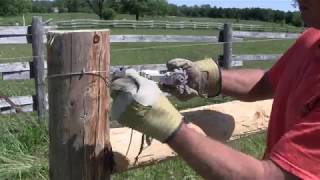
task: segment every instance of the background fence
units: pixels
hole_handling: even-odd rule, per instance
[[[169,48],[171,52],[176,50],[179,47],[193,47],[199,45],[198,50],[204,46],[208,46],[211,51],[217,44],[223,51],[219,59],[219,64],[225,68],[229,68],[237,66],[242,66],[245,61],[266,61],[278,59],[281,54],[234,54],[232,50],[234,45],[251,42],[253,43],[266,41],[275,42],[285,39],[295,39],[300,34],[238,31],[234,31],[230,25],[224,25],[223,29],[218,36],[193,36],[149,35],[115,35],[111,36],[111,41],[115,46],[119,43],[125,45],[120,49],[115,49],[113,53],[122,55],[126,52],[129,52],[126,57],[132,61],[140,58],[142,56],[132,57],[130,51],[136,51],[154,49]],[[47,104],[45,86],[46,66],[45,51],[42,46],[46,38],[44,38],[46,30],[53,28],[51,27],[44,27],[39,18],[35,18],[31,27],[11,28],[9,29],[3,28],[0,33],[0,44],[22,44],[27,47],[27,43],[31,43],[33,54],[29,57],[21,57],[25,62],[4,63],[0,65],[0,71],[2,79],[5,83],[11,80],[23,80],[19,82],[29,79],[34,80],[35,84],[36,92],[36,96],[4,97],[0,101],[0,107],[1,113],[11,113],[23,111],[26,112],[37,111],[40,120],[42,115],[38,105],[42,107],[42,112],[46,112]],[[113,150],[121,155],[122,159],[116,159],[117,163],[122,162],[129,163],[122,170],[148,164],[173,157],[175,153],[163,144],[154,141],[146,143],[141,134],[126,128],[113,128],[110,131]],[[235,112],[234,110],[242,106],[247,114],[245,122],[242,118],[237,125],[237,129],[230,139],[241,138],[244,134],[260,132],[266,128],[271,101],[264,102],[266,109],[261,110],[259,104],[250,103],[250,105],[241,103],[233,104],[229,104],[230,111],[224,112],[225,105],[221,104],[217,105],[218,109],[214,109],[218,112],[223,112],[227,114],[231,114]],[[111,70],[121,67],[133,67],[139,71],[150,70],[156,72],[164,71],[166,68],[164,64],[147,64],[143,65],[128,65],[112,66]],[[133,48],[126,45],[137,42],[148,42],[146,46],[134,46]],[[210,132],[217,132],[221,131],[221,127],[212,125],[211,127],[216,127],[217,131]],[[157,54],[151,51],[152,58],[157,59]],[[159,43],[167,43],[161,46],[154,46]],[[247,119],[252,113],[255,117]],[[195,109],[195,112],[199,113],[199,109]],[[42,91],[42,96],[37,95]],[[189,112],[183,112],[185,116]],[[168,41],[173,44],[168,45]],[[153,46],[148,46],[150,42]],[[259,105],[259,109],[254,108]],[[247,128],[252,126],[252,130]],[[181,42],[186,44],[180,45]],[[126,64],[122,62],[118,64]],[[144,144],[147,148],[143,148]],[[141,52],[146,54],[146,51]],[[207,56],[207,53],[202,54]],[[151,63],[154,61],[147,61]],[[241,124],[243,122],[248,124]]]
[[[50,24],[57,27],[70,29],[71,28],[92,28],[90,27],[117,28],[148,29],[206,29],[213,29],[222,30],[224,27],[224,23],[212,22],[198,22],[176,21],[153,21],[155,20],[147,21],[123,20],[103,20],[81,19],[66,21],[58,21]],[[294,29],[286,27],[272,26],[259,25],[245,24],[241,24],[233,23],[233,29],[241,31],[267,31],[290,32],[297,32],[301,30],[297,29]]]
[[[40,119],[43,115],[48,107],[45,92],[46,62],[42,42],[46,42],[45,32],[51,29],[57,28],[57,26],[44,26],[40,18],[35,17],[31,27],[2,27],[0,30],[0,44],[23,44],[32,43],[33,57],[27,57],[28,62],[0,63],[0,72],[2,75],[2,80],[20,80],[35,79],[36,95],[32,96],[11,97],[0,100],[0,114],[14,113],[20,110],[24,112],[37,111]],[[188,28],[192,26],[195,27],[221,28],[223,25],[223,30],[221,30],[219,37],[215,36],[189,36],[167,35],[111,35],[111,43],[152,42],[184,42],[197,43],[220,44],[224,46],[224,53],[220,56],[219,61],[220,65],[226,68],[242,66],[244,61],[265,61],[278,59],[282,54],[271,54],[237,55],[232,53],[232,44],[242,42],[251,42],[288,39],[294,39],[298,37],[299,33],[285,33],[263,32],[237,31],[233,31],[234,27],[239,29],[239,25],[225,25],[218,23],[202,23],[170,22],[142,21],[140,22],[132,21],[102,21],[107,25],[113,27],[123,25],[127,26],[134,24],[135,27],[146,26],[155,28],[156,27],[178,27]],[[158,71],[162,71],[166,70],[165,64],[148,64],[146,65],[132,65],[131,67],[139,71],[149,70]],[[85,20],[77,20],[72,23],[65,21],[57,22],[56,25],[75,27],[86,27],[81,25],[89,22]],[[95,22],[101,24],[101,21],[94,21],[90,20],[93,26]],[[251,25],[247,27],[260,27],[257,25]],[[118,68],[121,66],[115,66],[110,69]],[[248,25],[242,25],[243,30]],[[130,67],[127,65],[122,65],[121,67]],[[249,37],[251,40],[244,40]]]

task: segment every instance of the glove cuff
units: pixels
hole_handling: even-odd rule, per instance
[[[151,110],[147,113],[145,118],[153,121],[148,121],[151,123],[150,126],[155,128],[150,128],[151,131],[149,133],[151,136],[157,139],[162,142],[167,142],[167,141],[176,131],[180,126],[182,122],[182,118],[183,118],[179,111],[173,106],[165,96],[161,96],[157,102],[153,105],[152,106]]]
[[[173,135],[180,126],[182,122],[182,116],[176,109],[169,101],[165,96],[161,95],[157,101],[151,106],[144,106],[135,101],[133,101],[131,105],[125,111],[120,118],[119,122],[124,125],[128,126],[145,134],[149,135],[154,138],[162,142],[167,142],[167,139]],[[124,117],[131,117],[129,119]]]
[[[195,63],[198,67],[202,73],[202,75],[205,81],[207,82],[204,88],[202,89],[200,89],[199,94],[204,97],[214,97],[220,94],[221,92],[222,82],[221,75],[221,71],[218,65],[213,59],[209,58],[208,59],[197,61]]]

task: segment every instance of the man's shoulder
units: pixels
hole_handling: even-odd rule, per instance
[[[302,42],[307,41],[307,42],[312,44],[319,41],[320,39],[320,30],[318,29],[313,28],[309,28],[305,30],[302,34],[299,39],[300,39],[300,42],[302,39]]]

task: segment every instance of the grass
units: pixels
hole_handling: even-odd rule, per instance
[[[288,31],[299,32],[301,31],[301,28],[296,27],[289,25],[270,22],[264,22],[252,20],[244,20],[232,19],[216,18],[186,17],[164,16],[166,17],[158,16],[160,17],[144,16],[139,20],[147,20],[170,21],[177,21],[200,22],[210,22],[225,23],[246,24],[261,25],[275,28],[288,29]],[[44,21],[50,20],[54,22],[55,21],[66,21],[76,19],[99,19],[98,16],[92,13],[28,13],[24,15],[25,19],[26,25],[30,25],[32,21],[32,16],[42,16]],[[4,26],[23,25],[23,16],[1,17],[0,15],[0,26]],[[135,20],[135,16],[126,14],[119,14],[115,19],[122,20],[124,19],[129,20]]]
[[[35,121],[34,114],[26,114],[20,115],[0,116],[0,124],[1,122],[0,131],[0,150],[0,179],[46,179],[48,171],[48,165],[47,160],[48,152],[47,148],[48,142],[48,138],[47,127],[44,125],[40,125]]]
[[[46,125],[35,123],[35,113],[18,115],[4,115],[0,116],[0,179],[21,179],[25,180],[38,179],[47,179],[48,175],[48,130]],[[193,43],[114,43],[111,47],[111,57],[113,65],[130,64],[139,64],[166,63],[169,59],[177,57],[192,59],[201,59],[205,57],[213,57],[215,60],[222,52],[222,46],[217,44]],[[175,159],[144,168],[138,169],[115,175],[113,179],[202,179],[180,159]],[[253,42],[234,43],[233,48],[234,54],[275,54],[284,52],[293,42],[292,40]],[[261,158],[265,147],[265,134],[259,134],[229,143],[230,146],[234,148],[258,158]],[[0,92],[8,96],[17,96],[34,94],[34,81],[0,81]],[[25,61],[28,59],[10,59],[13,58],[31,56],[31,49],[30,45],[0,45],[0,63],[20,61]],[[217,32],[205,31],[181,30],[153,30],[113,29],[111,34],[169,34],[192,35],[206,35],[217,34]],[[229,97],[218,97],[211,99],[206,99],[196,98],[186,102],[181,102],[172,97],[170,100],[178,109],[184,109],[197,106],[223,102],[233,100]],[[259,68],[268,69],[274,62],[251,62],[245,63],[245,68]],[[86,14],[70,14],[64,18],[86,17]],[[56,20],[61,20],[61,15],[45,15],[45,19],[52,17]],[[15,18],[1,19],[0,22],[10,22]],[[35,14],[31,14],[27,17],[34,15]]]
[[[47,163],[48,151],[47,147],[48,143],[48,131],[47,126],[37,124],[34,119],[35,116],[31,115],[15,116],[17,115],[5,116],[0,116],[0,123],[1,121],[0,132],[1,137],[0,140],[0,179],[15,179],[34,180],[47,179],[48,175],[48,161]],[[119,180],[126,179],[130,180],[139,179],[201,179],[184,161],[176,157],[175,159],[160,163],[150,166],[125,172],[120,174],[115,174],[112,179]],[[246,137],[239,140],[228,143],[231,147],[258,158],[262,157],[265,147],[265,134],[257,134],[257,135]]]

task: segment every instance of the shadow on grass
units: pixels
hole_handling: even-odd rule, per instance
[[[183,114],[188,123],[192,123],[196,125],[208,136],[215,139],[220,141],[224,141],[229,140],[235,128],[235,121],[233,117],[227,114],[222,113],[217,111],[207,110],[197,110],[199,111],[188,112],[184,112]]]

